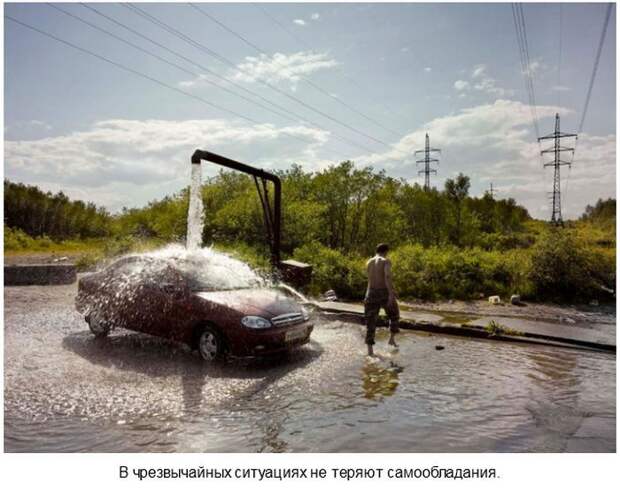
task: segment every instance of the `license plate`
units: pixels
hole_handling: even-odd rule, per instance
[[[307,329],[304,327],[301,328],[293,329],[286,332],[285,335],[285,341],[287,342],[305,338],[307,334]]]

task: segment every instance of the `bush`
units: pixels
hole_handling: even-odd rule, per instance
[[[293,255],[294,259],[313,265],[312,281],[309,288],[310,294],[317,295],[330,289],[334,290],[339,297],[358,300],[364,297],[367,282],[364,269],[364,259],[358,256],[346,256],[339,251],[323,246],[316,242],[312,242],[296,249]]]
[[[35,240],[28,235],[24,232],[18,229],[15,229],[10,227],[4,226],[4,247],[5,251],[19,251],[33,248]]]
[[[103,254],[95,252],[90,252],[79,256],[75,262],[76,269],[80,272],[89,271],[94,271],[97,267],[97,266],[104,258]]]
[[[610,257],[588,248],[586,244],[577,238],[572,230],[555,228],[545,234],[532,249],[531,267],[529,277],[536,295],[538,299],[584,303],[592,299],[610,296],[602,287],[609,289],[615,288],[615,264]]]
[[[529,292],[524,276],[519,272],[528,265],[523,251],[513,251],[506,253],[495,251],[484,251],[478,248],[464,249],[453,247],[438,247],[424,248],[418,244],[410,244],[396,249],[392,255],[395,287],[401,297],[410,297],[428,300],[436,300],[442,298],[473,299],[492,294],[509,295],[516,292],[525,295]]]

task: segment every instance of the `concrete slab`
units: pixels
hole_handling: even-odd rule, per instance
[[[315,304],[320,309],[327,312],[342,313],[364,315],[364,307],[362,304],[339,302],[316,302]],[[441,322],[444,318],[443,316],[431,313],[419,311],[401,311],[401,319],[408,320],[414,322],[437,322],[437,323]]]
[[[595,343],[605,345],[616,346],[616,342],[615,335],[591,329],[566,325],[534,321],[523,319],[499,316],[483,316],[466,324],[466,325],[484,328],[492,321],[516,331],[524,333],[550,337],[559,341]]]
[[[60,285],[73,284],[77,279],[77,274],[75,264],[29,264],[25,265],[4,265],[4,286],[50,285]]]
[[[410,308],[401,311],[401,319],[403,327],[441,333],[473,337],[480,337],[506,341],[542,343],[562,347],[579,347],[585,349],[598,349],[615,352],[616,348],[615,331],[609,330],[605,331],[570,325],[536,321],[527,319],[504,316],[482,316],[472,319],[446,316],[425,311],[417,311]],[[357,303],[333,302],[316,302],[315,304],[321,311],[340,316],[346,320],[363,321],[364,305]],[[500,333],[493,335],[486,329],[488,325],[492,321],[516,332],[512,333]]]

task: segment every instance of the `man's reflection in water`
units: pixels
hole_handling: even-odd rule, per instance
[[[374,361],[368,362],[363,366],[363,381],[364,397],[371,400],[382,396],[390,396],[394,394],[399,384],[399,378],[398,374],[404,369],[390,360],[387,365],[383,362],[379,360]]]

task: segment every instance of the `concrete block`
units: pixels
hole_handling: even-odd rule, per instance
[[[71,264],[30,264],[26,265],[6,265],[4,268],[4,286],[47,285],[61,285],[74,283],[77,279],[77,273],[75,265]]]

